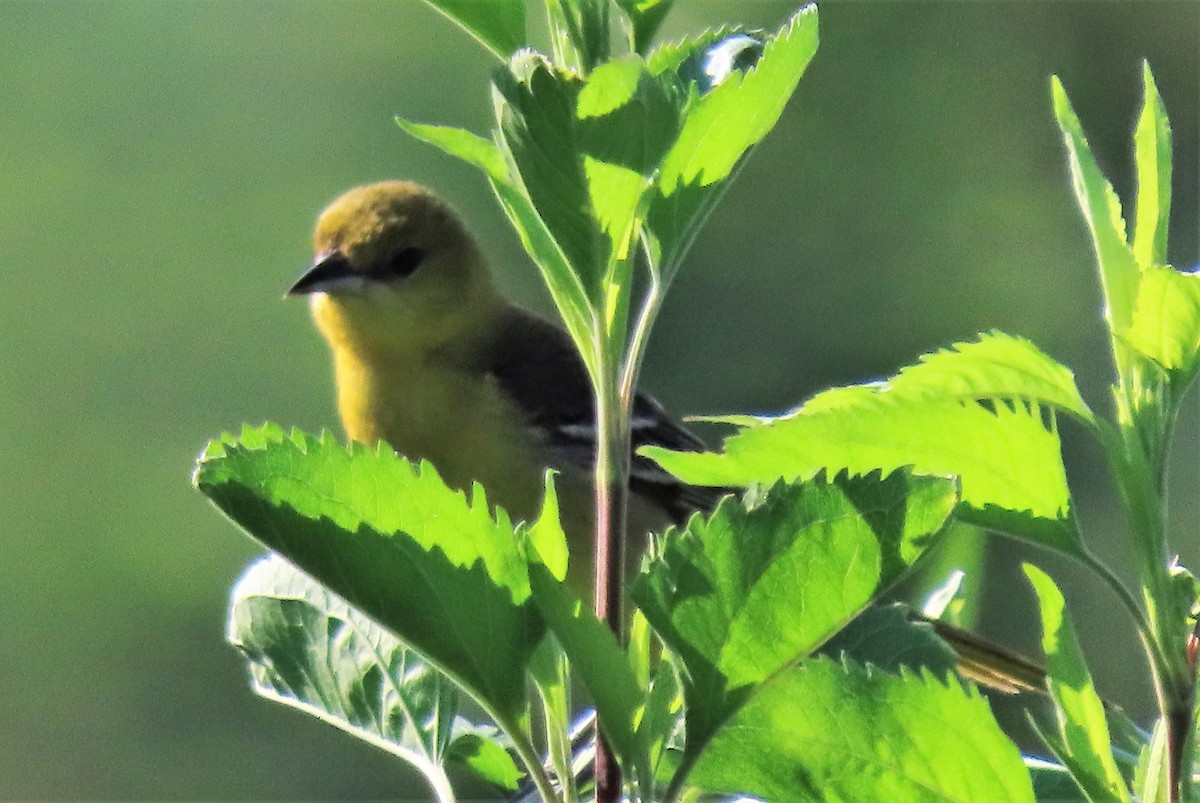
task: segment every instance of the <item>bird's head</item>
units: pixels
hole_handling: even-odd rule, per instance
[[[288,296],[309,295],[316,324],[333,346],[353,349],[417,352],[428,346],[451,341],[466,327],[485,318],[498,299],[480,252],[454,210],[428,190],[413,182],[391,181],[355,187],[333,201],[319,216],[313,238],[316,261],[287,291]]]

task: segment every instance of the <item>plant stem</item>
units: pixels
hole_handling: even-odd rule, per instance
[[[493,716],[493,719],[510,738],[513,748],[529,773],[542,800],[547,802],[559,800],[560,796],[556,792],[550,779],[546,773],[540,757],[530,741],[525,731],[515,723]]]
[[[1183,747],[1191,726],[1191,693],[1186,691],[1173,671],[1158,634],[1158,630],[1123,582],[1091,552],[1085,550],[1080,558],[1081,562],[1102,578],[1117,595],[1133,617],[1152,669],[1152,677],[1158,708],[1167,725],[1168,768],[1168,789],[1172,803],[1179,800],[1181,774],[1183,770]]]
[[[1118,597],[1133,619],[1153,670],[1157,676],[1170,677],[1169,663],[1156,636],[1155,630],[1144,610],[1120,578],[1091,552],[1085,549],[1080,555],[1075,556],[1083,565],[1090,569],[1107,584]]]
[[[618,382],[619,345],[611,340],[605,344],[607,352],[596,355],[600,373],[596,396],[597,449],[595,471],[596,516],[595,525],[595,582],[594,605],[597,618],[606,623],[615,635],[619,643],[623,643],[622,585],[625,561],[625,544],[630,457],[629,450],[629,409],[621,404]],[[595,762],[597,803],[615,803],[621,799],[622,789],[620,770],[598,727]]]

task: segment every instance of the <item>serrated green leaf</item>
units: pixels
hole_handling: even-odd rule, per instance
[[[734,486],[809,478],[822,470],[864,473],[910,465],[922,473],[960,476],[962,484],[962,506],[956,513],[963,521],[1004,531],[1067,554],[1078,554],[1082,548],[1072,515],[1058,432],[1052,415],[1047,423],[1044,410],[1022,402],[993,401],[987,406],[971,401],[912,398],[881,384],[834,389],[819,395],[794,412],[779,418],[750,422],[739,418],[740,430],[725,440],[722,453],[682,453],[649,446],[638,450],[684,481],[699,485]]]
[[[819,654],[841,660],[843,655],[862,665],[870,665],[895,673],[902,667],[913,669],[927,669],[939,676],[945,676],[955,671],[957,656],[954,650],[940,638],[929,623],[914,620],[907,607],[899,603],[882,606],[872,606],[858,616],[820,648]]]
[[[344,447],[327,434],[319,440],[296,431],[286,437],[276,426],[245,430],[241,438],[227,437],[206,452],[193,475],[196,486],[251,536],[284,556],[406,642],[468,690],[495,715],[515,723],[525,705],[525,663],[545,629],[530,600],[527,564],[517,545],[517,537],[502,510],[494,519],[478,485],[472,502],[443,483],[429,463],[417,467],[400,458],[385,444],[374,450],[358,445]]]
[[[443,764],[459,760],[453,745],[470,734],[476,741],[476,752],[489,754],[491,765],[510,767],[506,777],[486,772],[484,777],[504,788],[515,789],[520,775],[508,754],[482,730],[457,717],[458,691],[452,682],[380,626],[276,554],[255,562],[233,588],[227,638],[246,657],[254,689],[261,696],[305,711],[405,759],[425,775],[434,793],[442,800],[453,798]]]
[[[964,801],[1033,801],[1031,782],[1017,750],[998,727],[985,701],[975,690],[962,687],[953,679],[941,681],[927,674],[897,676],[816,659],[786,670],[763,685],[717,734],[699,758],[688,782],[715,793],[749,795],[774,802],[818,800],[927,801],[933,799]]]
[[[407,133],[418,140],[431,144],[449,154],[480,169],[493,181],[508,181],[508,171],[504,156],[495,143],[463,129],[443,126],[419,124],[397,117],[395,122]]]
[[[731,70],[718,85],[687,110],[679,136],[664,159],[660,181],[662,195],[669,197],[681,186],[696,184],[707,186],[727,178],[743,155],[773,128],[817,49],[818,41],[817,7],[810,5],[801,9],[767,42],[757,63],[745,72]],[[713,131],[721,131],[721,137],[712,136]]]
[[[1124,334],[1124,339],[1139,352],[1176,376],[1180,386],[1178,396],[1182,396],[1182,392],[1200,365],[1200,274],[1180,272],[1169,267],[1155,266],[1146,268],[1142,273],[1132,324]]]
[[[668,646],[680,657],[685,667],[689,750],[694,752],[741,697],[741,690],[759,682],[801,656],[807,655],[864,609],[878,589],[891,583],[917,558],[943,526],[957,499],[954,482],[898,471],[888,476],[820,478],[798,486],[777,485],[750,505],[729,496],[708,519],[693,518],[684,532],[672,531],[666,536],[662,559],[638,577],[632,596]]]
[[[1111,185],[1096,164],[1078,118],[1057,76],[1052,79],[1052,97],[1055,114],[1067,148],[1073,185],[1078,204],[1090,230],[1097,259],[1106,303],[1105,317],[1113,334],[1123,332],[1131,323],[1138,283],[1138,266],[1127,241],[1120,203]]]
[[[493,98],[500,141],[510,155],[516,169],[514,177],[549,232],[577,274],[589,300],[595,305],[600,295],[600,281],[607,261],[604,237],[597,223],[581,158],[576,125],[576,103],[584,83],[577,76],[554,70],[542,56],[524,50],[515,56],[506,69],[497,70],[493,80]]]
[[[687,482],[703,485],[735,485],[810,477],[823,468],[863,473],[876,469],[887,471],[910,463],[924,473],[961,476],[964,506],[958,513],[961,520],[1010,533],[1073,555],[1081,549],[1071,513],[1070,498],[1055,419],[1042,408],[1065,411],[1093,427],[1096,419],[1081,397],[1071,372],[1026,340],[993,331],[978,338],[925,356],[886,381],[832,389],[815,396],[794,412],[776,419],[753,419],[741,416],[716,419],[742,428],[724,442],[723,453],[676,453],[649,446],[641,451]]]
[[[425,0],[432,6],[462,27],[499,58],[503,59],[525,44],[526,28],[526,15],[525,0]]]
[[[627,287],[628,281],[614,272],[631,258],[635,238],[646,207],[645,197],[662,158],[677,133],[678,110],[663,87],[646,69],[640,57],[631,56],[603,64],[590,75],[579,95],[576,109],[579,145],[592,206],[607,242],[604,284]]]
[[[676,45],[651,58],[653,72],[677,61],[681,69],[703,49],[704,59],[728,55],[728,66],[705,63],[705,72],[714,83],[702,87],[680,75],[676,78],[684,84],[679,102],[687,102],[678,136],[662,161],[657,194],[652,198],[647,218],[658,260],[663,264],[668,281],[686,252],[700,224],[715,205],[727,183],[748,152],[774,127],[818,46],[818,17],[815,5],[802,8],[773,36],[769,37],[754,64],[743,71],[737,55],[749,48],[757,55],[758,41],[736,34],[714,43],[710,34],[684,46]]]
[[[976,341],[956,343],[949,347],[920,357],[917,364],[904,368],[886,383],[889,391],[910,398],[954,398],[962,400],[986,400],[1021,399],[1069,413],[1085,423],[1094,424],[1094,415],[1083,399],[1070,370],[1046,354],[1028,340],[996,331],[980,334]]]
[[[1129,801],[1129,795],[1112,755],[1109,731],[1102,702],[1096,692],[1061,594],[1050,576],[1031,564],[1024,564],[1024,570],[1038,597],[1043,627],[1043,647],[1046,655],[1049,691],[1054,702],[1060,730],[1061,743],[1050,746],[1065,754],[1057,756],[1072,770],[1073,776],[1091,800]]]
[[[1135,160],[1138,185],[1133,250],[1137,264],[1143,269],[1166,264],[1169,220],[1171,200],[1172,152],[1170,124],[1148,62],[1143,62],[1144,101],[1134,134]]]

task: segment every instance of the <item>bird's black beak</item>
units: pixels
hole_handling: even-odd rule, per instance
[[[285,297],[292,297],[330,290],[353,281],[356,277],[348,260],[340,251],[335,250],[327,254],[319,256],[313,265],[301,275],[285,293]]]

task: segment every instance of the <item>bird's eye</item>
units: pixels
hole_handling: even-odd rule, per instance
[[[427,255],[424,250],[416,247],[410,247],[399,250],[392,255],[385,269],[385,277],[398,279],[409,276],[418,268]]]

